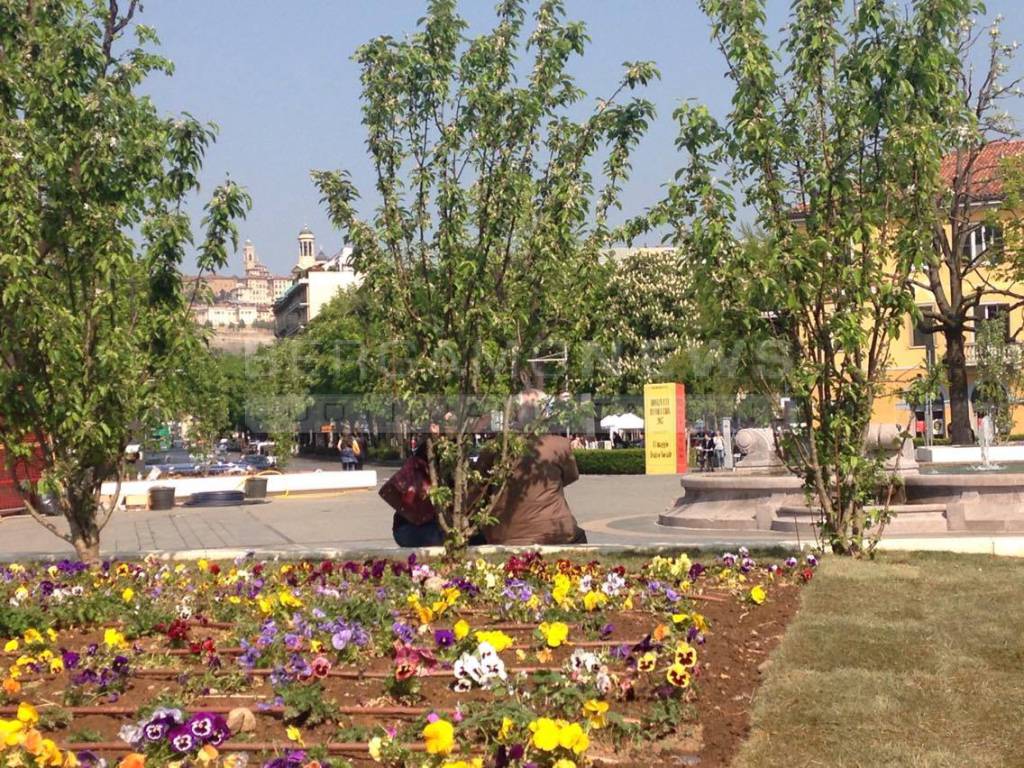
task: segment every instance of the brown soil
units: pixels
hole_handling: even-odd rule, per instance
[[[624,749],[601,741],[601,732],[593,732],[590,756],[595,766],[693,765],[702,768],[726,768],[749,731],[749,706],[761,679],[763,666],[798,608],[799,587],[779,581],[769,587],[769,601],[758,607],[729,596],[725,600],[701,602],[698,607],[711,625],[706,644],[699,649],[700,665],[691,693],[694,722],[680,723],[675,737]],[[76,714],[68,726],[47,731],[61,746],[76,740],[86,731],[102,736],[104,741],[115,742],[120,725],[137,719],[122,708],[141,708],[162,695],[182,697],[184,679],[205,671],[201,656],[175,656],[172,664],[182,672],[177,676],[134,674],[127,690],[112,705],[120,712]],[[338,725],[401,725],[417,714],[373,712],[373,708],[403,705],[386,697],[380,677],[354,679],[332,676],[322,681],[326,696],[340,707],[365,708],[338,716],[337,722],[302,729],[307,745],[335,741]],[[189,711],[249,706],[257,717],[256,741],[275,743],[285,750],[288,746],[280,711],[261,711],[256,704],[273,700],[274,693],[266,678],[254,678],[245,693],[229,694],[216,691],[191,701]],[[486,701],[491,694],[479,690],[458,694],[450,690],[451,677],[446,673],[420,680],[420,699],[413,707],[450,710],[460,703]],[[65,675],[26,681],[20,699],[31,701],[44,710],[49,705],[62,705]],[[539,663],[534,655],[539,643],[529,635],[511,631],[518,644],[529,648],[526,659],[517,659],[513,648],[502,654],[510,671],[518,667],[560,667],[573,648],[556,649],[550,662]],[[606,616],[615,627],[613,641],[637,640],[653,629],[657,619],[640,611]],[[627,718],[640,718],[647,709],[650,701],[612,702],[612,710]],[[236,646],[239,642],[229,629],[197,629],[194,638],[213,636],[221,647]],[[163,638],[150,638],[139,643],[147,651],[132,660],[138,669],[148,653],[164,653],[168,647]],[[369,659],[361,668],[364,672],[385,672],[391,668],[388,659]],[[65,647],[78,647],[78,640],[95,639],[96,632],[62,636]],[[223,656],[224,670],[236,671],[235,658]],[[368,755],[356,752],[344,756],[362,765]],[[252,737],[240,736],[231,741],[252,741]],[[621,669],[623,662],[612,662],[613,669]],[[103,700],[89,703],[104,706]]]

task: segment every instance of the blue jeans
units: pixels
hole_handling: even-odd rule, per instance
[[[407,522],[403,522],[393,528],[393,536],[395,541],[400,547],[411,548],[434,546],[440,546],[444,544],[444,535],[438,523],[433,522],[418,526]]]

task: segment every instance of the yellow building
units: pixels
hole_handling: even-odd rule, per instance
[[[972,313],[971,321],[1002,319],[1006,326],[1007,339],[1011,341],[1024,323],[1024,310],[1013,297],[999,293],[1001,289],[1020,293],[1020,287],[1000,279],[998,266],[991,263],[996,255],[1002,253],[1003,238],[1002,227],[991,221],[1004,201],[999,173],[1008,157],[1024,157],[1024,141],[998,141],[988,145],[971,159],[965,183],[964,176],[966,161],[956,155],[943,160],[943,176],[962,196],[959,208],[972,224],[959,252],[959,263],[965,265],[963,283],[965,296],[981,291],[981,297]],[[876,401],[872,421],[915,425],[919,434],[924,431],[924,412],[920,411],[913,415],[902,394],[914,379],[924,374],[929,355],[940,367],[945,353],[945,340],[942,332],[931,334],[922,331],[919,323],[908,317],[899,338],[893,341],[886,393]],[[943,398],[933,405],[934,435],[945,435],[951,419],[948,388],[944,388]],[[965,352],[969,397],[973,395],[976,383],[977,361],[975,334],[967,330]],[[936,306],[935,294],[923,286],[915,285],[916,302],[923,311]],[[1024,434],[1024,403],[1014,411],[1014,434]],[[944,267],[940,272],[944,296],[950,296],[949,271]],[[951,242],[951,227],[946,226],[947,243]],[[971,412],[972,426],[976,423],[972,407]],[[923,275],[921,283],[928,283]]]

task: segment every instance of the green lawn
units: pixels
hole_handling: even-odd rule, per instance
[[[733,768],[803,767],[970,768],[1024,766],[1024,561],[983,556],[936,553],[882,553],[874,564],[828,557],[803,595],[802,607],[771,662],[766,679],[755,700],[752,732]]]

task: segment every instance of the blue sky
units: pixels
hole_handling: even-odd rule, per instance
[[[173,78],[155,77],[145,86],[160,110],[170,113],[185,111],[220,125],[220,137],[208,153],[203,175],[205,193],[228,174],[249,189],[255,203],[240,232],[255,243],[259,257],[275,271],[287,272],[296,260],[298,231],[306,224],[316,233],[318,245],[331,254],[341,246],[342,235],[331,227],[308,175],[313,168],[349,168],[359,189],[369,191],[372,183],[360,118],[358,69],[350,57],[359,45],[380,33],[400,36],[413,30],[425,7],[425,0],[148,0],[140,21],[156,28],[165,54],[177,66]],[[679,163],[673,145],[676,132],[670,118],[674,107],[683,99],[696,99],[721,116],[727,111],[730,94],[721,56],[709,41],[709,26],[693,0],[567,0],[568,16],[586,21],[592,40],[586,56],[573,68],[581,86],[595,98],[618,80],[623,60],[654,59],[663,77],[645,93],[657,105],[659,116],[634,157],[634,173],[623,198],[626,212],[637,211],[653,202]],[[1019,9],[1020,0],[989,0],[988,16],[1006,15],[1002,28],[1008,40],[1024,39],[1024,16]],[[492,0],[461,0],[460,9],[475,31],[482,31],[492,17]],[[789,0],[769,0],[770,23],[776,28],[786,22]],[[190,207],[198,225],[203,196]],[[231,271],[240,272],[240,254],[234,257]]]

